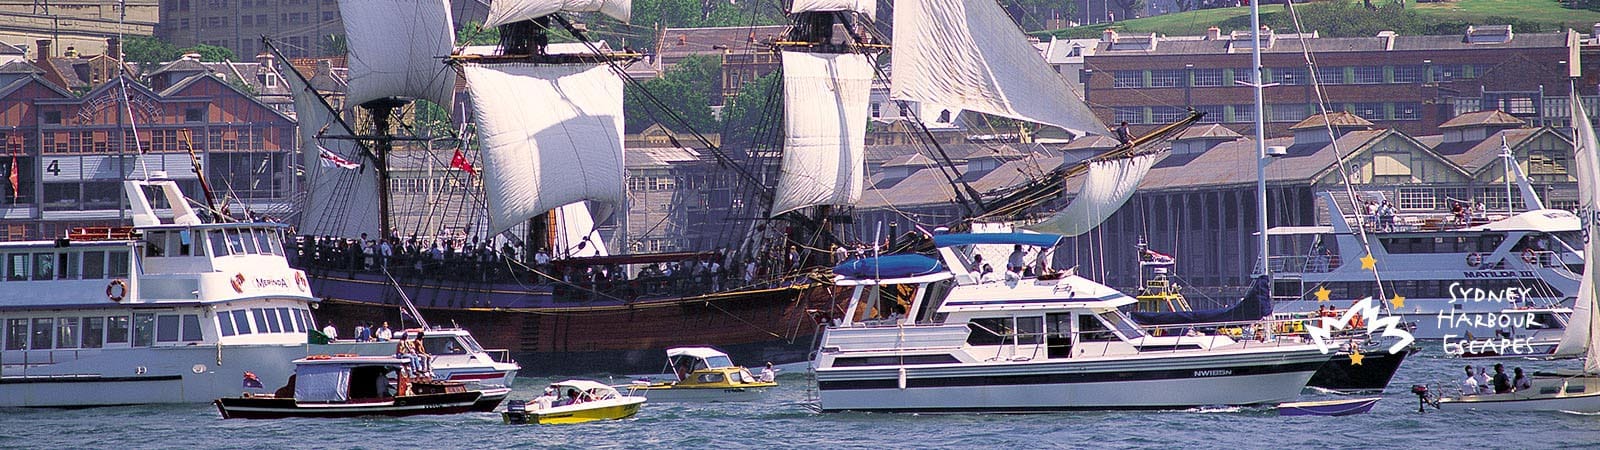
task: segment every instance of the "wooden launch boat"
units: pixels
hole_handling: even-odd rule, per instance
[[[412,360],[390,357],[339,356],[317,355],[294,361],[295,373],[286,385],[274,394],[219,398],[214,403],[224,419],[236,418],[263,419],[302,417],[336,418],[341,417],[430,415],[493,411],[510,392],[509,388],[499,387],[481,390],[468,389],[463,382],[416,379],[411,375]]]

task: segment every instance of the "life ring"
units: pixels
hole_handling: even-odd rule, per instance
[[[119,302],[124,299],[127,293],[127,285],[125,281],[121,279],[114,279],[107,285],[105,292],[108,299],[115,302]]]
[[[1526,263],[1531,264],[1536,263],[1538,259],[1537,255],[1532,248],[1526,248],[1522,253],[1522,258]]]
[[[1480,266],[1483,262],[1483,255],[1476,252],[1471,252],[1466,257],[1466,262],[1468,266],[1472,268],[1476,268]]]

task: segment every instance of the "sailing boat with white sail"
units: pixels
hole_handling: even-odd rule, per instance
[[[1584,356],[1582,370],[1576,373],[1562,374],[1536,373],[1532,379],[1532,388],[1504,394],[1465,395],[1440,399],[1437,406],[1441,409],[1461,409],[1507,411],[1566,411],[1588,413],[1600,412],[1600,317],[1600,307],[1596,303],[1600,298],[1599,271],[1591,264],[1585,264],[1580,287],[1566,331],[1555,351],[1556,356]],[[1573,172],[1578,184],[1582,222],[1586,236],[1600,236],[1600,221],[1595,220],[1600,212],[1600,152],[1600,143],[1596,139],[1594,128],[1575,88],[1570,93],[1571,114],[1574,131],[1575,154]],[[1594,255],[1597,248],[1597,239],[1586,239],[1583,255]]]

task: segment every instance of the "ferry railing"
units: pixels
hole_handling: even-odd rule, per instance
[[[1270,266],[1273,273],[1326,273],[1343,266],[1343,260],[1337,255],[1284,255],[1269,257]]]

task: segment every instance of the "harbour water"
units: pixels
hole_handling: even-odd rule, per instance
[[[925,415],[866,413],[813,413],[804,406],[804,374],[786,373],[778,379],[783,385],[768,402],[720,404],[649,403],[634,419],[563,426],[503,425],[498,414],[487,413],[399,418],[255,420],[225,420],[208,404],[59,409],[0,409],[0,448],[99,448],[134,446],[164,448],[747,448],[1107,448],[1136,447],[1175,448],[1371,448],[1595,448],[1600,445],[1600,417],[1557,413],[1417,412],[1417,401],[1408,388],[1415,383],[1455,383],[1465,364],[1494,363],[1444,358],[1437,342],[1423,343],[1425,352],[1408,359],[1380,403],[1369,414],[1346,417],[1278,417],[1271,409],[1227,408],[1180,411],[1100,412],[1015,415]],[[1577,361],[1501,360],[1509,369],[1572,368]],[[511,399],[535,397],[550,378],[523,377]],[[596,374],[593,378],[619,385],[627,380]],[[1307,399],[1326,398],[1308,393]]]

